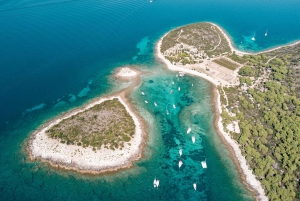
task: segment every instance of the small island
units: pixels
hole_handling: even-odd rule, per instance
[[[165,63],[170,70],[183,72],[201,77],[211,82],[214,96],[216,117],[215,121],[218,132],[233,155],[237,167],[241,173],[241,177],[248,189],[255,193],[256,200],[300,200],[299,182],[300,152],[299,148],[300,102],[299,72],[300,64],[300,45],[299,41],[293,44],[254,54],[247,53],[239,51],[234,48],[230,39],[220,27],[212,23],[197,23],[177,28],[164,35],[157,44],[156,49],[158,59]]]
[[[79,172],[96,174],[106,171],[111,171],[131,166],[132,162],[140,158],[143,144],[144,127],[144,123],[142,119],[135,110],[128,100],[127,94],[141,81],[139,77],[141,73],[135,69],[127,67],[118,69],[114,76],[120,79],[130,79],[132,83],[128,87],[110,96],[105,97],[101,97],[87,105],[67,113],[53,120],[32,134],[27,147],[28,152],[32,160],[39,160],[49,162],[52,166],[75,170]]]

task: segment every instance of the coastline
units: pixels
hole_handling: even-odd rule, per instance
[[[164,34],[157,43],[155,48],[156,54],[156,58],[167,66],[168,69],[174,71],[179,71],[193,75],[203,78],[208,81],[213,85],[214,96],[215,108],[216,117],[215,118],[215,122],[216,130],[227,146],[239,171],[241,180],[245,184],[246,188],[255,194],[256,199],[264,201],[268,199],[265,194],[260,182],[256,178],[252,171],[248,165],[246,159],[242,154],[240,148],[239,150],[239,145],[229,134],[225,132],[222,123],[222,119],[220,115],[222,111],[220,99],[220,95],[216,87],[221,83],[206,74],[173,65],[170,61],[166,59],[160,51],[163,38],[170,32]],[[251,54],[240,51],[236,50],[233,46],[231,41],[224,31],[216,24],[210,23],[218,28],[221,32],[228,42],[231,49],[231,51],[235,51],[239,54]]]
[[[244,52],[235,48],[232,41],[229,37],[225,30],[218,25],[214,23],[209,22],[205,22],[215,26],[216,26],[223,35],[228,42],[232,52],[235,51],[236,54],[239,55],[246,55],[244,54],[251,55],[256,55],[258,54],[270,52],[284,47],[287,47],[296,45],[300,43],[300,41],[291,42],[291,43],[284,45],[282,45],[265,50],[254,53]]]
[[[94,174],[100,174],[104,172],[110,172],[131,167],[133,162],[141,158],[146,136],[146,123],[138,113],[131,103],[128,96],[133,89],[141,83],[140,72],[134,69],[136,76],[128,87],[109,96],[103,96],[93,100],[89,103],[79,108],[73,110],[53,119],[31,134],[29,141],[28,141],[26,149],[31,161],[38,160],[49,163],[52,167],[57,167],[68,170],[73,170],[81,173]],[[135,134],[128,143],[126,143],[123,149],[119,149],[113,150],[107,149],[102,146],[100,150],[93,151],[92,147],[84,148],[80,146],[63,144],[55,139],[49,138],[45,132],[47,130],[52,126],[69,117],[92,107],[97,104],[99,104],[104,101],[113,99],[114,98],[118,98],[132,118],[135,124]]]

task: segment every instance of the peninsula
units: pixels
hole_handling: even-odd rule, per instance
[[[135,69],[127,67],[118,69],[114,76],[123,80],[130,80],[131,82],[129,86],[121,91],[105,97],[101,97],[82,107],[67,113],[51,121],[31,135],[27,148],[29,155],[32,160],[41,160],[49,163],[53,166],[68,169],[72,169],[79,172],[96,174],[106,171],[111,171],[131,166],[132,162],[140,158],[143,144],[144,127],[144,123],[133,107],[128,99],[128,95],[132,88],[140,84],[141,80],[140,75],[142,73]]]
[[[218,132],[231,151],[237,166],[241,173],[241,178],[245,181],[245,185],[255,194],[257,200],[300,200],[299,178],[300,156],[299,142],[300,108],[300,81],[299,77],[300,59],[300,46],[299,42],[260,53],[252,54],[239,51],[234,48],[230,39],[220,27],[212,23],[196,23],[174,29],[163,36],[156,45],[157,56],[170,70],[179,71],[201,77],[212,83],[216,106],[216,125]]]

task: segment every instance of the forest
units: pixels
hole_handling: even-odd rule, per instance
[[[228,57],[237,62],[244,65],[238,71],[240,81],[240,85],[231,87],[221,86],[218,87],[223,107],[221,116],[224,127],[237,120],[240,129],[240,133],[227,130],[231,135],[240,145],[242,152],[257,178],[262,184],[269,199],[274,201],[279,200],[291,201],[300,200],[299,178],[300,174],[300,86],[299,72],[300,66],[300,44],[292,46],[289,46],[265,53],[240,56],[233,54]],[[228,106],[225,97],[226,95],[228,100]]]

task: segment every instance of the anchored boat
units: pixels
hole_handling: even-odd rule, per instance
[[[183,163],[181,159],[178,164],[180,170],[180,166],[181,167]]]
[[[204,161],[202,161],[201,164],[204,169],[208,168],[207,167],[206,160]]]

